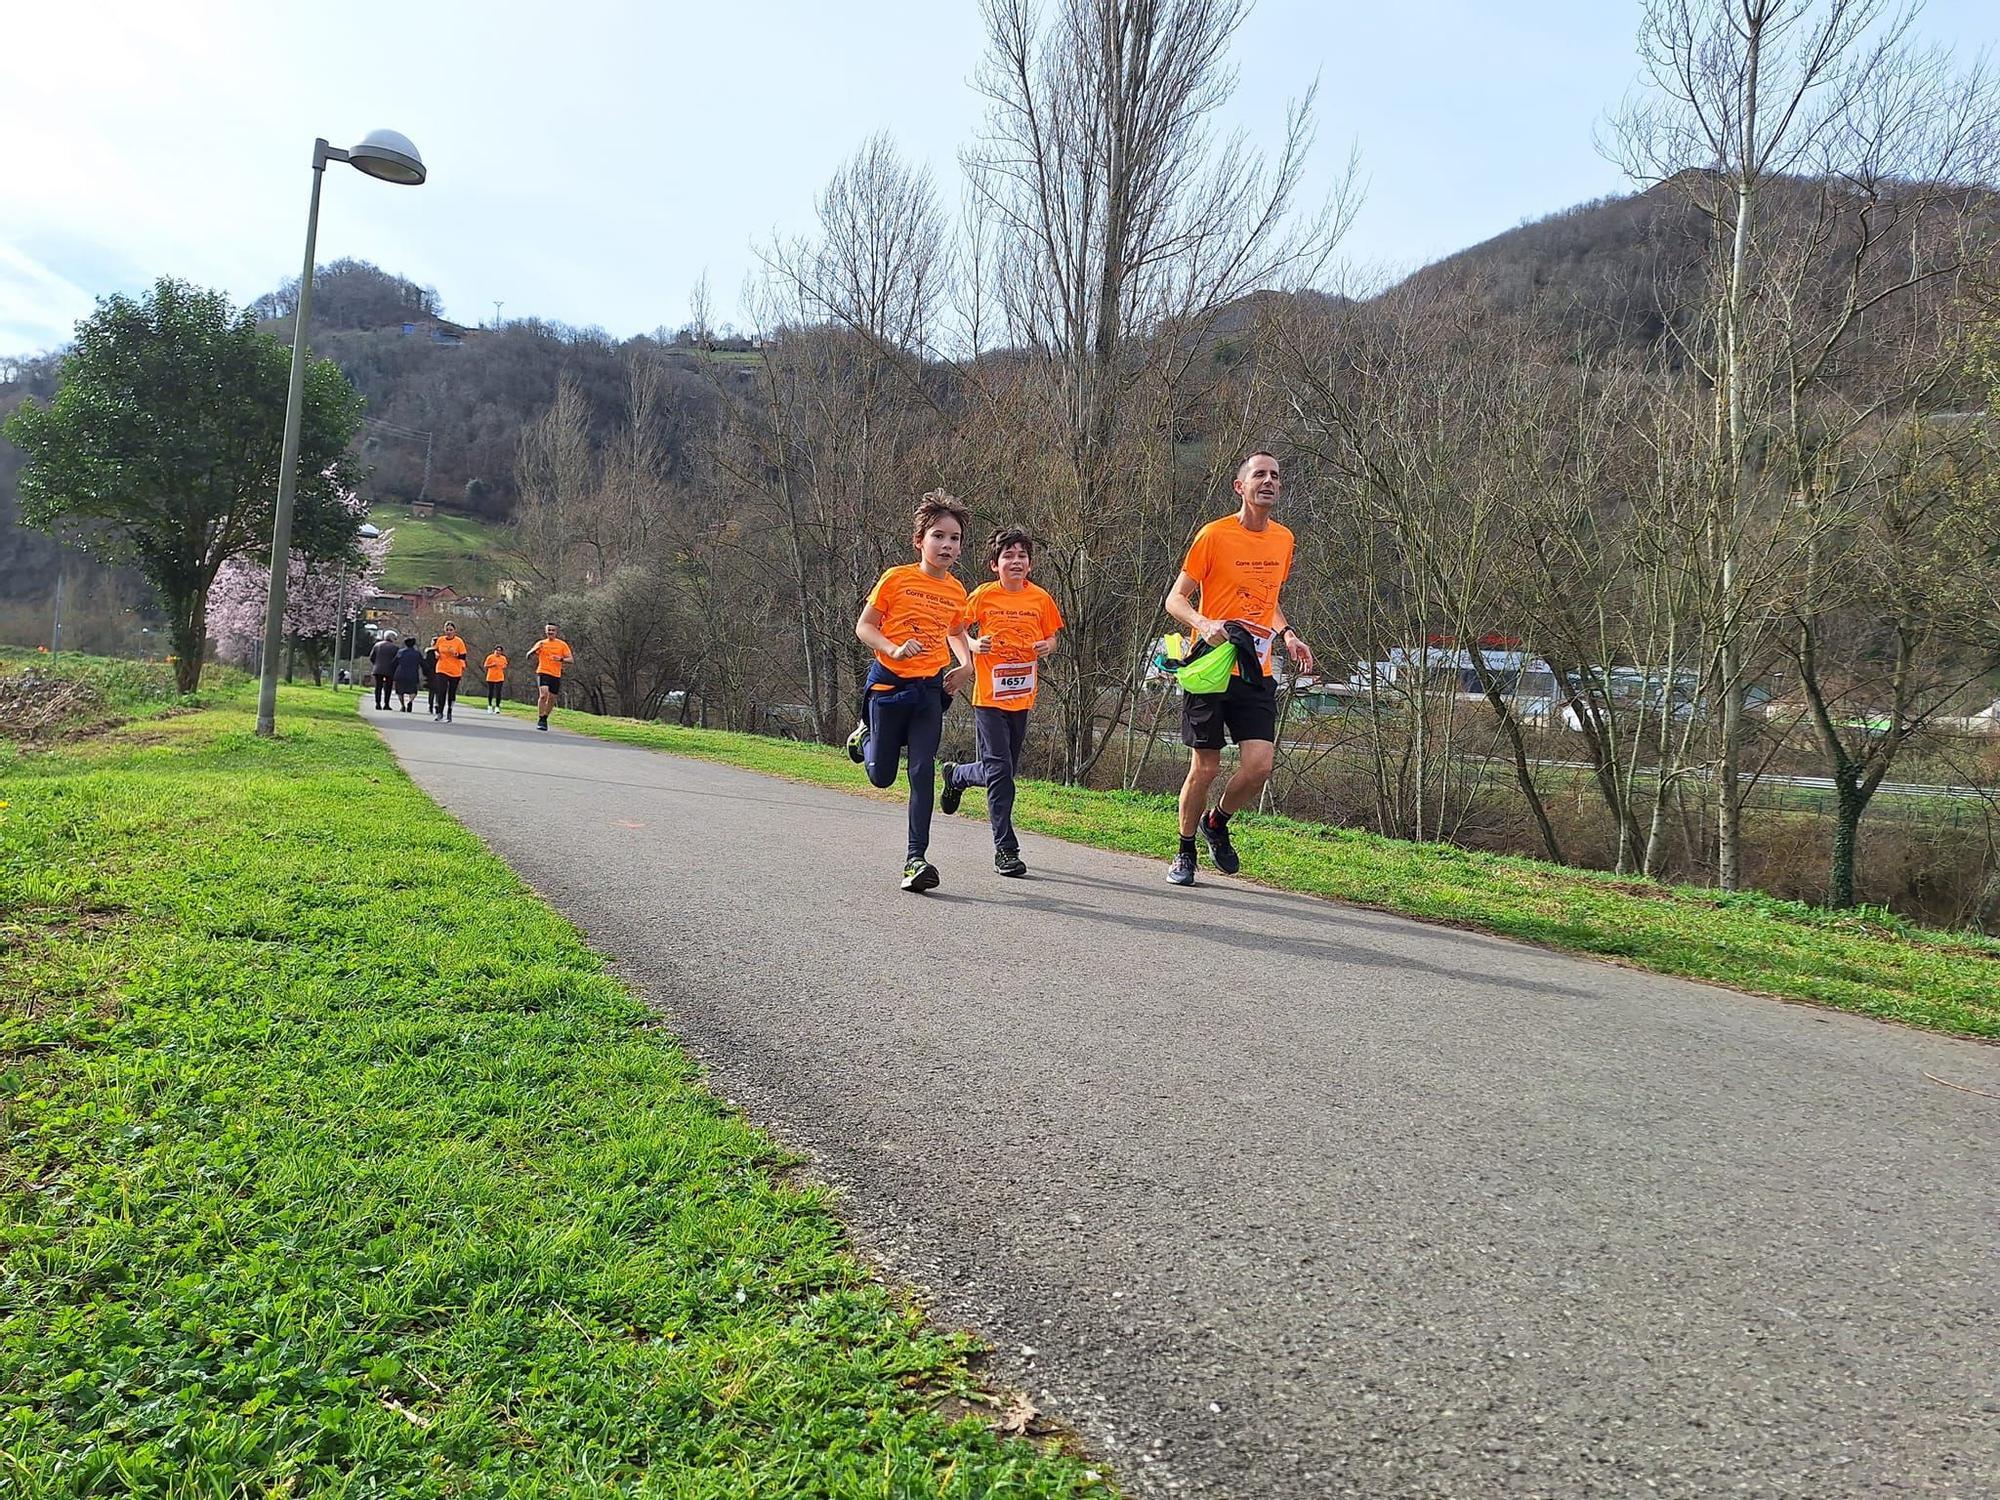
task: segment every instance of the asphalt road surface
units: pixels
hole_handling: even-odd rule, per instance
[[[412,776],[583,929],[709,1065],[714,1086],[787,1141],[813,1151],[864,1246],[998,1348],[996,1375],[1075,1428],[1131,1492],[1264,1497],[2000,1496],[2000,1097],[2000,1049],[1658,977],[1217,878],[1176,891],[1153,861],[1027,837],[1028,880],[995,878],[983,818],[939,819],[932,853],[945,884],[929,897],[900,893],[903,808],[463,711],[456,726],[390,714],[380,724]]]

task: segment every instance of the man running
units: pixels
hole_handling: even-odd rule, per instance
[[[545,627],[545,637],[534,644],[529,653],[535,661],[538,684],[538,730],[546,732],[549,726],[549,717],[560,694],[563,669],[574,660],[570,646],[558,636],[556,624],[548,623]]]
[[[1219,872],[1234,875],[1241,865],[1228,831],[1229,816],[1255,801],[1273,769],[1277,692],[1270,671],[1273,645],[1280,644],[1300,670],[1312,670],[1312,651],[1288,624],[1278,598],[1293,561],[1293,533],[1270,517],[1283,488],[1278,459],[1260,449],[1241,462],[1232,486],[1240,502],[1238,512],[1207,524],[1197,534],[1165,604],[1165,611],[1210,649],[1222,643],[1237,624],[1255,647],[1259,672],[1233,671],[1225,692],[1184,696],[1182,737],[1192,756],[1179,801],[1179,847],[1167,877],[1178,886],[1194,884],[1198,827]],[[1239,764],[1213,809],[1204,812],[1210,787],[1219,773],[1225,734],[1238,745]]]

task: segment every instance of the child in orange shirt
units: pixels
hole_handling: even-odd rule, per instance
[[[1053,596],[1029,580],[1033,559],[1033,538],[1020,527],[996,531],[987,548],[987,563],[997,577],[973,590],[961,619],[976,633],[969,642],[977,670],[973,698],[980,760],[976,763],[943,763],[940,808],[948,815],[956,813],[965,788],[983,785],[994,843],[996,872],[1015,878],[1026,874],[1011,816],[1015,795],[1015,776],[1037,690],[1040,662],[1054,649],[1064,620]]]
[[[880,788],[890,787],[907,750],[908,842],[901,888],[918,893],[936,887],[941,877],[927,857],[935,788],[935,763],[945,702],[969,673],[970,648],[959,617],[968,596],[950,570],[959,553],[969,513],[964,505],[941,489],[926,494],[916,508],[913,541],[919,561],[888,569],[876,583],[855,626],[855,636],[876,653],[866,678],[867,718],[859,747],[870,782]]]
[[[484,664],[487,695],[487,714],[494,715],[500,714],[505,680],[509,660],[502,648],[496,647],[485,659]]]

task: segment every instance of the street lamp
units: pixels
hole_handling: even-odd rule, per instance
[[[414,143],[396,131],[376,130],[348,150],[333,149],[324,138],[315,141],[312,164],[313,178],[303,265],[296,311],[275,520],[256,730],[264,738],[274,735],[278,664],[281,656],[291,528],[302,411],[305,352],[307,343],[318,214],[324,167],[328,161],[346,161],[367,175],[395,184],[418,185],[426,181],[426,169]]]

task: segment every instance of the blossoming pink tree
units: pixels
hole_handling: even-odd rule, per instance
[[[311,558],[296,550],[290,554],[286,594],[285,635],[293,657],[303,657],[317,685],[326,656],[333,648],[343,620],[354,621],[380,583],[393,533],[358,540],[358,564]],[[217,575],[209,597],[208,626],[220,655],[247,665],[252,661],[263,634],[268,597],[268,560],[245,556],[226,562]],[[350,495],[346,501],[358,527],[365,516],[365,503]]]

